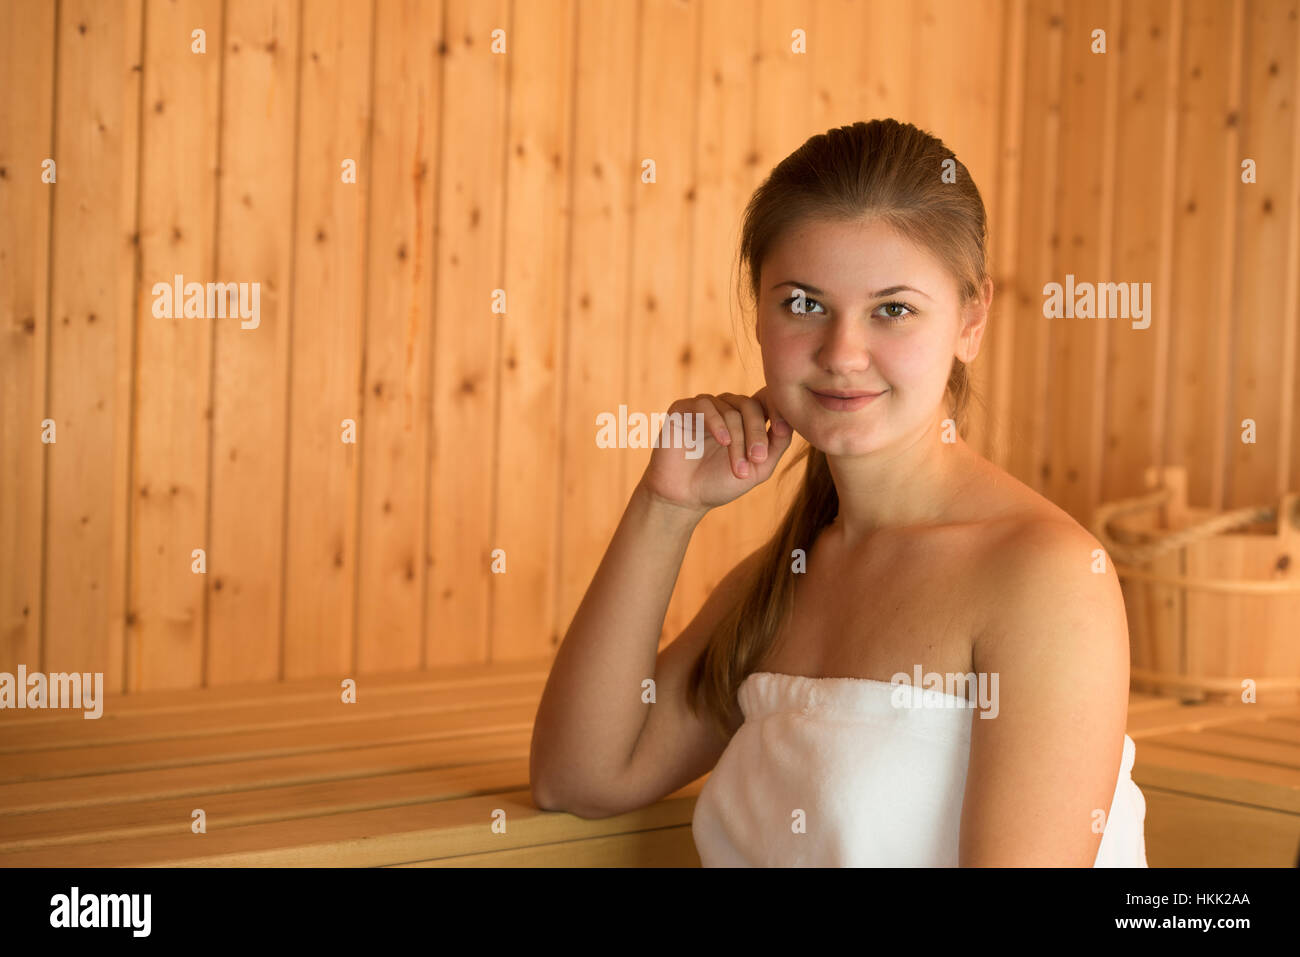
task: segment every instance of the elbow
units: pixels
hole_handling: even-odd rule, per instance
[[[533,803],[538,809],[548,811],[561,811],[573,813],[578,813],[574,802],[569,800],[568,796],[552,788],[548,780],[534,771],[530,776],[530,790]]]
[[[570,813],[580,818],[591,820],[611,817],[623,813],[625,809],[612,807],[598,803],[575,799],[569,795],[563,795],[549,789],[545,782],[535,777],[530,783],[531,795],[534,804],[539,810]]]
[[[564,810],[563,802],[556,800],[552,792],[544,785],[540,779],[534,776],[530,782],[531,797],[536,807],[542,810],[551,811],[557,811]]]
[[[562,810],[539,765],[536,753],[536,744],[534,740],[533,753],[530,757],[529,770],[530,793],[535,806],[542,810]]]
[[[558,779],[552,771],[548,771],[546,763],[539,759],[535,741],[529,764],[529,784],[532,801],[538,809],[546,811],[566,812],[585,819],[598,819],[614,816],[629,810],[619,801],[606,800],[612,795],[606,787],[595,785],[589,781],[576,781],[571,772],[567,779],[562,772]]]
[[[541,755],[542,751],[539,741],[538,727],[535,722],[530,749],[528,774],[531,797],[534,804],[538,809],[550,811],[563,810],[561,802],[557,800],[556,792],[551,788]]]

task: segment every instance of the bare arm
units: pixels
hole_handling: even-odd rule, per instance
[[[530,759],[533,800],[544,809],[564,809],[583,816],[604,816],[663,792],[663,788],[706,763],[717,750],[706,722],[685,715],[685,668],[704,642],[743,577],[737,569],[686,630],[687,643],[674,642],[661,661],[657,646],[668,606],[694,528],[710,509],[730,502],[771,476],[794,433],[771,402],[765,386],[751,397],[729,393],[678,400],[669,407],[670,418],[678,413],[675,436],[667,425],[591,583],[558,651],[535,719]],[[668,685],[668,694],[654,727],[668,740],[652,742],[635,775],[632,760],[651,713],[642,700],[642,681],[655,678],[662,662]],[[693,423],[695,456],[674,440]]]
[[[627,770],[648,712],[641,704],[642,680],[654,677],[661,630],[686,550],[697,523],[706,513],[667,503],[639,484],[631,497],[616,532],[560,646],[541,699],[533,730],[530,769],[534,801],[543,808],[600,809],[600,799]]]
[[[1089,534],[1044,526],[1029,529],[1008,549],[1007,566],[1000,571],[998,618],[979,634],[974,649],[975,671],[999,676],[996,718],[973,715],[968,771],[961,818],[959,861],[961,866],[1092,867],[1098,852],[1121,761],[1128,699],[1129,657],[1127,624],[1119,581],[1108,562],[1105,574],[1094,573],[1094,550],[1100,546]]]

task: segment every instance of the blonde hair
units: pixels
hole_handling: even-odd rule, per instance
[[[914,126],[888,118],[844,126],[813,136],[777,165],[753,194],[744,212],[739,259],[749,278],[748,289],[757,307],[761,266],[777,238],[794,225],[814,219],[859,221],[877,219],[945,262],[958,283],[960,306],[977,299],[987,276],[987,221],[983,201],[965,166],[940,140]],[[806,445],[787,464],[782,479],[801,461],[806,461],[802,485],[733,607],[718,626],[691,672],[686,699],[697,717],[702,706],[725,739],[729,734],[728,715],[741,683],[767,652],[793,607],[794,587],[788,564],[796,547],[809,552],[818,534],[838,513],[838,497],[824,452]],[[968,407],[973,396],[966,364],[954,357],[946,392],[950,413],[964,439],[968,429]],[[957,179],[942,175],[949,159]]]

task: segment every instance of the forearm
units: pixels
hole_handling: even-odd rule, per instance
[[[553,803],[566,803],[572,795],[586,805],[596,804],[629,763],[647,713],[641,702],[642,680],[653,677],[662,627],[690,538],[702,515],[658,500],[638,485],[558,651],[535,718],[530,765],[534,793]]]

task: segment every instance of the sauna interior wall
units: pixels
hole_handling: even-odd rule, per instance
[[[597,447],[596,415],[662,411],[679,396],[760,388],[762,363],[733,284],[740,212],[769,169],[814,132],[888,115],[937,133],[964,160],[987,204],[995,304],[974,377],[978,395],[970,442],[1086,524],[1095,504],[1141,492],[1145,466],[1184,464],[1194,505],[1218,508],[1269,502],[1299,486],[1295,387],[1300,227],[1299,25],[1296,0],[1133,0],[1129,2],[688,0],[3,0],[0,24],[0,670],[103,672],[110,691],[142,691],[529,658],[553,652],[579,603],[650,452]],[[708,515],[691,542],[661,637],[671,641],[732,564],[763,540],[795,488],[795,475]],[[1151,323],[1043,317],[1043,285],[1075,280],[1152,283]],[[258,282],[259,321],[155,316],[155,283]]]

